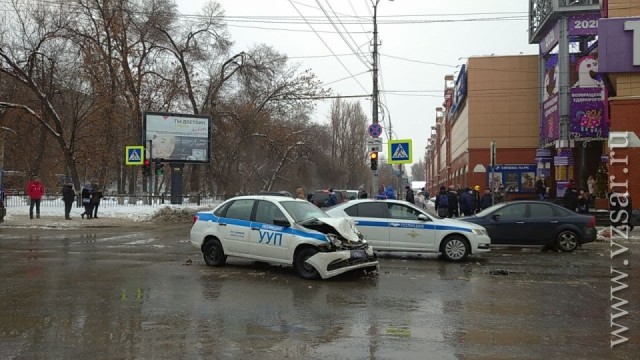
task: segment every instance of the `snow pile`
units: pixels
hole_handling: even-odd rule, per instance
[[[158,223],[183,224],[192,224],[194,216],[197,211],[204,211],[213,209],[210,206],[206,207],[195,208],[191,208],[180,206],[163,206],[151,216],[151,221]]]

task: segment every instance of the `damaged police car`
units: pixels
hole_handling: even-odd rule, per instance
[[[355,228],[354,224],[346,219],[332,218],[314,205],[304,200],[278,196],[254,195],[256,196],[240,196],[228,200],[211,211],[205,211],[196,213],[190,235],[191,243],[202,251],[206,264],[210,266],[222,266],[226,263],[227,255],[268,262],[292,265],[298,274],[305,279],[327,278],[350,271],[360,269],[368,271],[377,270],[378,262],[372,248]]]

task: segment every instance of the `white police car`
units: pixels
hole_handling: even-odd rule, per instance
[[[462,261],[470,254],[476,254],[489,251],[491,240],[485,228],[481,226],[462,221],[450,219],[439,219],[430,215],[425,211],[406,201],[390,200],[360,199],[341,204],[326,210],[328,214],[335,217],[350,217],[354,219],[357,228],[375,249],[385,251],[426,252],[440,253],[449,261]]]
[[[223,203],[212,211],[199,212],[195,215],[190,237],[192,244],[200,249],[208,266],[221,266],[225,264],[227,256],[234,256],[269,262],[293,265],[296,270],[304,279],[327,278],[356,269],[372,271],[377,269],[378,262],[372,248],[355,229],[350,220],[332,218],[314,205],[304,200],[278,196],[265,196],[258,195],[235,197]]]

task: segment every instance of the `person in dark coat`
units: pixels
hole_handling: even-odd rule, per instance
[[[413,190],[408,186],[405,186],[406,193],[405,198],[406,201],[411,203],[414,204],[415,204],[415,198]]]
[[[577,211],[578,203],[578,196],[577,189],[574,187],[570,187],[572,188],[566,190],[564,195],[563,198],[564,203],[564,207],[572,211]]]
[[[471,190],[467,187],[468,188],[464,188],[460,196],[459,202],[460,206],[460,210],[463,216],[469,216],[473,214],[474,213],[473,208],[473,198],[471,192]]]
[[[329,207],[333,206],[337,204],[337,197],[333,189],[331,187],[329,190],[329,194],[326,203],[327,207]]]
[[[364,186],[360,186],[359,188],[358,195],[358,199],[361,199],[368,198],[368,195],[364,188]]]
[[[449,188],[447,195],[448,195],[449,216],[447,216],[451,218],[460,216],[459,215],[459,202],[458,195],[453,185],[452,184]]]
[[[538,197],[538,200],[543,201],[544,201],[546,192],[546,186],[544,182],[544,176],[542,176],[536,181],[535,186],[535,190]]]
[[[91,195],[93,191],[92,187],[90,183],[86,183],[81,192],[82,202],[83,205],[85,209],[84,213],[80,214],[83,219],[86,214],[88,220],[92,218],[93,208],[91,202]]]
[[[588,213],[589,211],[589,195],[584,189],[580,189],[578,193],[577,206],[577,212],[580,213]]]
[[[435,197],[435,209],[437,212],[439,217],[444,218],[449,217],[449,197],[445,187],[441,185],[439,192]]]
[[[67,220],[71,220],[70,216],[70,212],[72,208],[73,204],[75,200],[75,192],[73,188],[73,184],[69,182],[62,187],[62,192],[63,200],[65,207],[65,219]]]
[[[480,200],[480,209],[483,210],[487,208],[492,206],[493,198],[492,200],[492,195],[490,191],[490,189],[485,189],[485,191],[483,195]]]
[[[91,200],[92,209],[93,213],[93,218],[98,218],[97,214],[98,208],[100,204],[101,199],[103,196],[103,194],[99,187],[96,180],[92,185]]]

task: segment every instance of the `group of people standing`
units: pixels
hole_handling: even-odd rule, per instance
[[[493,204],[494,200],[489,189],[485,189],[484,194],[480,196],[480,186],[477,185],[472,189],[468,187],[456,189],[453,185],[449,185],[448,189],[441,185],[439,192],[435,198],[435,208],[439,217],[446,217],[450,218],[462,216],[469,216],[489,207]],[[498,197],[496,202],[502,201]]]
[[[82,203],[85,210],[81,215],[84,220],[85,214],[87,219],[98,218],[97,213],[103,194],[95,180],[91,183],[86,183],[81,192]],[[36,211],[36,218],[40,218],[40,204],[42,197],[45,193],[45,189],[38,176],[33,176],[27,186],[26,191],[30,199],[30,218],[34,219],[34,207]],[[70,213],[76,199],[76,195],[72,182],[68,182],[63,185],[61,191],[65,208],[65,220],[71,220]]]

